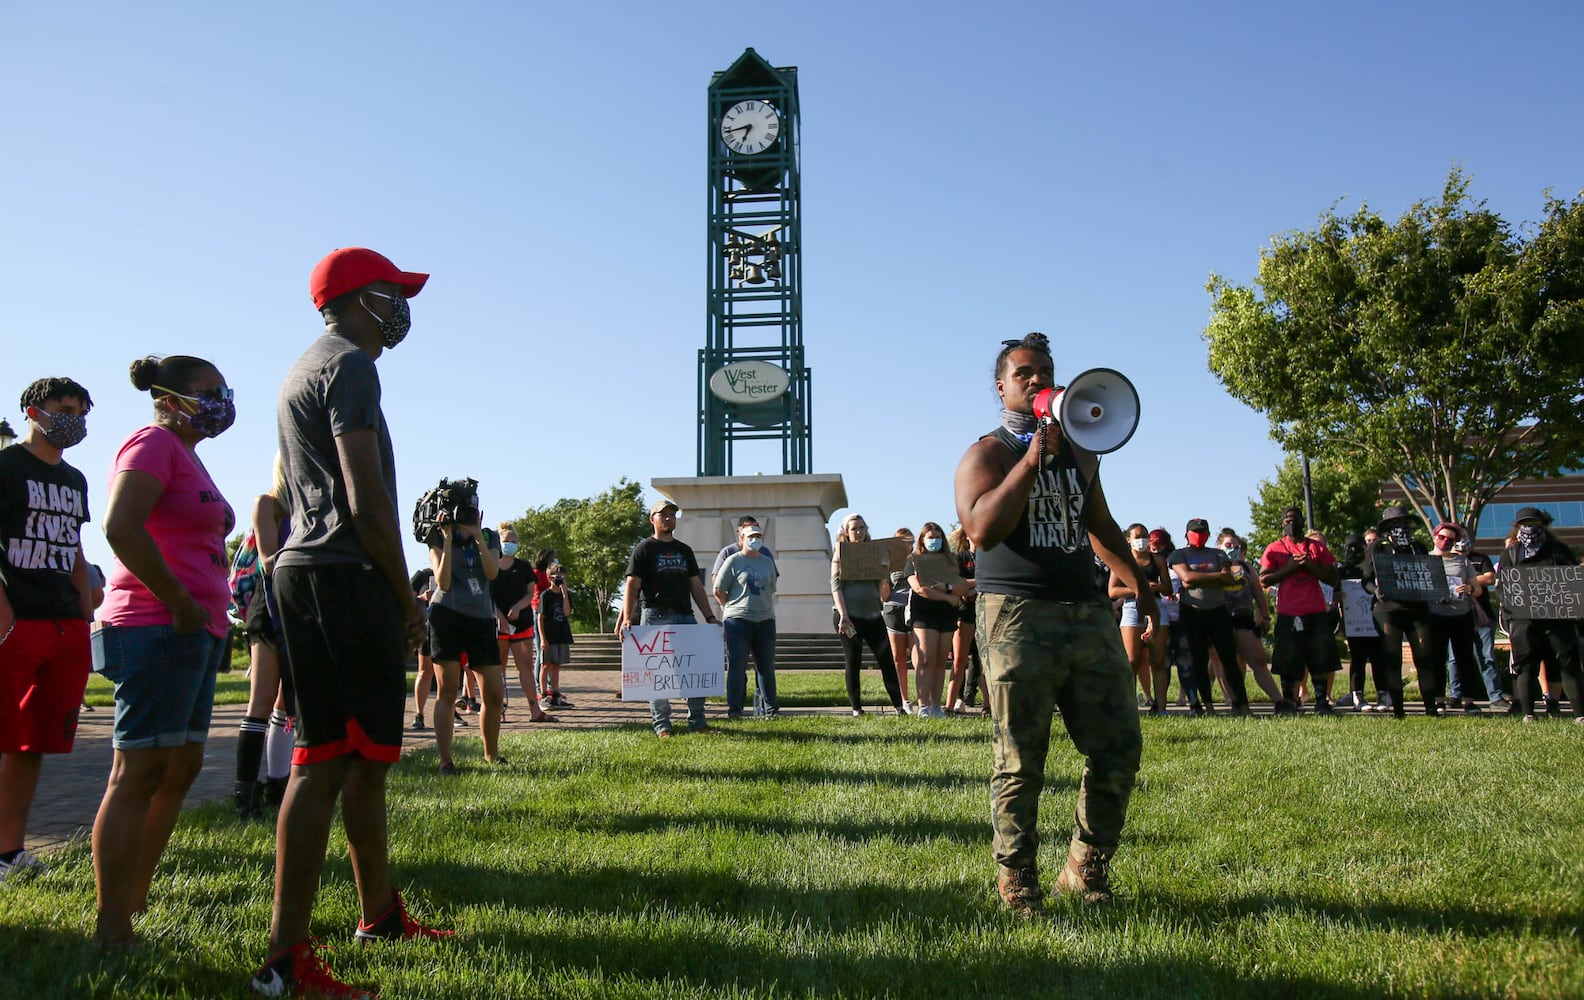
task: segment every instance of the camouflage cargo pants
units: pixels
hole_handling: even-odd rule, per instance
[[[1107,607],[1101,603],[1069,604],[998,594],[982,594],[978,606],[978,634],[987,674],[989,704],[994,717],[994,768],[991,780],[993,851],[998,865],[1024,869],[1035,865],[1038,846],[1037,815],[1055,707],[1060,706],[1062,720],[1076,748],[1086,759],[1076,810],[1074,840],[1109,852],[1117,847],[1141,754],[1142,741],[1131,672],[1117,627]]]

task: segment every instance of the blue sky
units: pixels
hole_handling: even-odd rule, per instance
[[[1280,460],[1261,418],[1224,394],[1205,368],[1208,273],[1249,281],[1272,234],[1310,226],[1327,207],[1368,204],[1393,218],[1415,199],[1436,196],[1453,162],[1473,176],[1473,192],[1513,222],[1538,218],[1544,189],[1568,196],[1584,188],[1584,79],[1576,63],[1584,11],[1578,4],[1367,3],[1206,5],[801,3],[780,5],[286,2],[267,5],[14,2],[0,10],[0,91],[3,111],[0,388],[10,400],[35,376],[70,374],[95,394],[89,438],[68,457],[87,473],[97,516],[113,450],[150,412],[125,373],[141,354],[193,353],[214,360],[237,391],[239,422],[201,454],[241,514],[268,484],[279,378],[321,327],[306,294],[311,265],[332,247],[367,244],[434,279],[413,305],[414,334],[380,362],[404,509],[441,476],[475,476],[491,520],[633,479],[691,475],[695,469],[695,367],[705,319],[705,86],[750,45],[773,64],[798,66],[802,109],[805,335],[814,395],[813,471],[842,473],[852,505],[879,531],[954,518],[950,480],[961,452],[996,420],[990,365],[1001,340],[1038,328],[1054,340],[1059,377],[1101,364],[1128,372],[1144,397],[1141,430],[1102,470],[1116,516],[1180,530],[1189,516],[1247,528],[1249,497]],[[778,473],[779,452],[741,449],[735,471]],[[110,558],[101,534],[90,529],[85,548],[96,562]]]

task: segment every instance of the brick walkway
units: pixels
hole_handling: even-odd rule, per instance
[[[88,837],[105,787],[113,753],[111,741],[114,708],[104,706],[82,714],[74,751],[70,755],[46,757],[28,825],[27,846],[34,851],[54,850],[76,837]],[[552,711],[559,722],[530,724],[526,703],[516,685],[514,671],[508,674],[508,696],[511,700],[502,732],[513,733],[545,728],[576,729],[649,724],[648,703],[619,701],[620,674],[614,671],[565,671],[562,676],[562,692],[577,708]],[[216,705],[203,768],[188,794],[187,804],[230,799],[235,783],[235,742],[245,705]],[[432,729],[405,732],[404,748],[427,748],[434,739]],[[846,713],[846,708],[803,708],[785,714]],[[475,724],[457,729],[462,739],[477,739]],[[710,705],[711,718],[724,714],[724,706]],[[406,719],[410,724],[414,709],[409,691]]]

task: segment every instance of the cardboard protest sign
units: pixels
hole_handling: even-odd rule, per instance
[[[900,572],[908,557],[913,552],[913,543],[908,538],[894,536],[884,541],[891,546],[890,563],[893,572]]]
[[[1584,566],[1540,566],[1502,565],[1498,571],[1502,605],[1511,619],[1537,620],[1544,619],[1584,619]]]
[[[875,581],[888,579],[892,571],[901,569],[906,556],[893,560],[892,553],[893,547],[888,539],[863,542],[851,542],[843,541],[838,543],[838,554],[841,576],[844,581]]]
[[[633,626],[622,636],[622,701],[649,701],[663,699],[720,696],[725,694],[724,644],[722,626],[706,625]]]
[[[966,581],[959,575],[957,559],[954,553],[920,553],[912,555],[914,570],[921,584],[928,586],[936,586],[951,585],[955,589],[962,587]]]
[[[1444,563],[1440,556],[1378,552],[1374,556],[1378,593],[1381,598],[1396,601],[1434,602],[1447,600],[1449,593]]]
[[[1372,615],[1373,597],[1364,590],[1360,579],[1341,580],[1341,599],[1344,623],[1344,634],[1348,637],[1363,637],[1378,636],[1378,631]]]

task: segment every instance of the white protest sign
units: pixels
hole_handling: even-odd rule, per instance
[[[1362,637],[1375,636],[1379,634],[1372,615],[1373,598],[1363,588],[1362,581],[1355,579],[1341,580],[1341,590],[1344,621],[1344,634],[1348,637]]]
[[[724,649],[723,628],[719,625],[675,625],[633,626],[622,638],[622,701],[650,701],[663,699],[720,696],[725,695]]]

